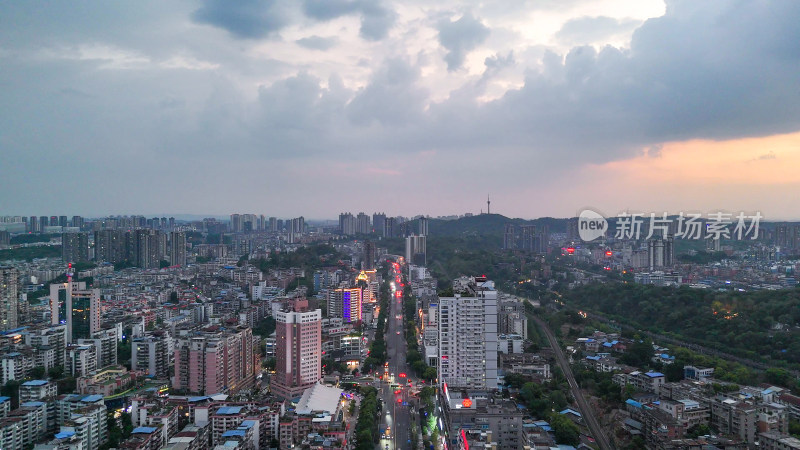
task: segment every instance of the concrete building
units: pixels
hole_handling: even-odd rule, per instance
[[[182,232],[172,232],[170,235],[170,264],[174,266],[186,266],[186,235]]]
[[[47,380],[32,380],[22,383],[19,387],[19,401],[22,403],[33,401],[38,401],[57,396],[57,386],[55,382],[51,382]]]
[[[464,288],[463,295],[457,294],[453,297],[443,297],[439,299],[437,323],[439,334],[439,353],[438,370],[440,383],[446,383],[452,387],[476,389],[497,389],[498,383],[497,292],[494,288],[494,283],[483,277],[476,277],[463,284]]]
[[[358,287],[343,287],[341,288],[333,289],[328,292],[327,312],[328,318],[342,318],[345,323],[353,323],[357,324],[361,321],[363,297],[363,290]]]
[[[117,364],[117,346],[118,338],[116,328],[102,330],[93,333],[91,338],[81,338],[76,342],[80,345],[92,345],[96,350],[97,358],[97,366],[99,369]]]
[[[405,257],[407,262],[419,266],[426,266],[426,235],[412,235],[407,237],[406,236],[405,245],[406,243],[405,252]]]
[[[131,368],[135,371],[145,371],[150,376],[160,379],[166,379],[168,375],[168,371],[170,364],[168,339],[170,339],[168,335],[164,336],[148,336],[132,340],[132,347]]]
[[[306,389],[318,382],[321,377],[321,309],[308,310],[308,300],[304,299],[290,300],[289,305],[277,314],[276,343],[276,373],[271,384],[272,393],[280,398],[289,399],[298,397]]]
[[[73,345],[67,345],[66,353],[67,365],[66,372],[75,378],[88,376],[98,369],[97,352],[96,348],[92,345]]]
[[[12,267],[0,267],[0,331],[13,329],[18,327],[18,321],[19,281],[19,271]]]
[[[67,342],[67,329],[66,324],[61,324],[27,329],[22,332],[25,345],[31,346],[35,348],[52,348],[54,352],[54,360],[53,362],[55,366],[65,366],[65,354]]]
[[[234,393],[253,383],[256,373],[260,370],[255,342],[250,328],[239,327],[233,330],[220,330],[213,326],[192,335],[178,338],[174,349],[175,371],[172,384],[173,388],[179,391],[209,395],[224,392]]]
[[[66,309],[67,313],[66,320],[68,339],[69,343],[77,342],[81,338],[89,338],[100,330],[100,289],[93,289],[91,290],[72,290],[71,295],[67,296]]]
[[[82,232],[71,232],[62,234],[62,259],[64,263],[77,263],[89,261],[89,246],[88,233]]]
[[[12,450],[21,450],[33,445],[45,436],[47,419],[47,403],[41,402],[28,402],[21,403],[19,408],[10,412],[4,419],[0,420],[0,448]]]
[[[525,412],[517,408],[514,402],[503,399],[499,396],[486,391],[450,389],[447,385],[443,385],[440,394],[442,413],[443,436],[447,442],[448,448],[490,448],[500,450],[515,450],[523,448],[525,440],[523,432],[523,418]]]

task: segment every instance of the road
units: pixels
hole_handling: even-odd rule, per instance
[[[535,315],[530,315],[545,334],[553,349],[558,363],[570,386],[573,395],[579,408],[583,418],[597,444],[601,450],[611,450],[615,448],[609,441],[603,432],[590,406],[584,397],[582,392],[575,379],[570,366],[559,343],[546,323]]]
[[[381,383],[381,397],[389,414],[384,413],[383,423],[390,426],[392,440],[381,439],[380,449],[399,450],[411,450],[411,414],[412,402],[410,398],[406,381],[398,377],[402,373],[410,377],[412,373],[406,362],[407,345],[405,340],[402,316],[403,312],[402,297],[394,295],[390,302],[390,311],[387,317],[388,328],[385,337],[387,346],[388,366],[388,373],[394,375],[393,382],[401,381],[401,387],[392,389],[390,381]],[[391,273],[396,277],[401,276],[398,269],[392,269]],[[401,292],[401,286],[396,282],[397,290]],[[399,394],[394,392],[400,390]],[[412,376],[411,381],[415,382]]]

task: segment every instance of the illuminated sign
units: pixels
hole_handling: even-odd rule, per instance
[[[347,323],[351,321],[350,302],[351,295],[350,292],[346,291],[344,292],[343,293],[343,317]]]
[[[462,406],[465,408],[470,408],[472,405],[472,400],[467,398],[462,401]]]

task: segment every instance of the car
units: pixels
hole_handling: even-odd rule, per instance
[[[397,331],[396,334],[399,335],[400,335],[400,331]]]

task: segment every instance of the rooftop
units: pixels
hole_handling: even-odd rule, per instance
[[[217,415],[236,415],[240,413],[243,408],[244,407],[238,406],[231,406],[227,407],[223,407],[219,408],[216,412]]]
[[[337,410],[341,395],[344,390],[331,387],[320,384],[316,384],[305,390],[300,400],[297,405],[296,412],[299,414],[309,414],[315,411],[333,413]]]

